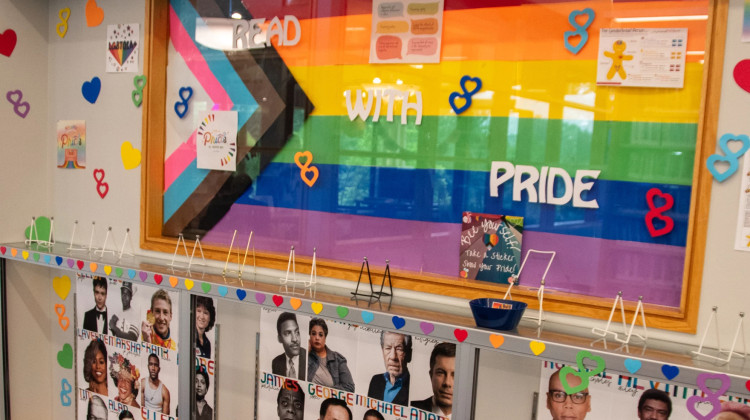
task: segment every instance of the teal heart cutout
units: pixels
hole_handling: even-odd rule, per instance
[[[67,343],[63,345],[62,350],[57,353],[57,361],[60,366],[66,369],[72,369],[73,359],[73,350],[70,344]]]
[[[348,315],[349,311],[348,308],[342,306],[338,306],[336,310],[339,317],[343,319],[344,318]]]
[[[582,391],[589,387],[589,379],[591,376],[595,376],[604,371],[606,367],[606,363],[602,357],[594,355],[587,351],[584,350],[577,353],[576,360],[579,371],[569,366],[564,366],[560,371],[559,375],[560,381],[566,393],[571,395]],[[581,378],[581,382],[578,386],[572,387],[568,384],[567,376],[572,375]],[[587,370],[583,362],[585,358],[595,361],[597,364],[593,370]]]
[[[223,298],[228,292],[228,288],[225,286],[219,286],[218,288],[218,292]]]
[[[45,255],[44,258],[44,260],[46,264],[50,264],[51,260],[51,256],[49,255]]]
[[[211,289],[211,287],[212,287],[210,283],[205,283],[205,282],[201,284],[201,287],[204,293],[208,293]]]
[[[36,218],[35,223],[36,229],[35,227],[34,238],[30,237],[31,233],[31,225],[26,228],[24,233],[26,239],[35,240],[48,241],[50,237],[51,227],[51,222],[49,218],[43,216]]]
[[[368,311],[362,311],[361,316],[362,320],[367,324],[368,324],[373,321],[374,317],[374,314]]]

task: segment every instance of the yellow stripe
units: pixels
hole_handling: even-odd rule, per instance
[[[482,78],[482,88],[478,96],[473,98],[472,106],[460,116],[487,116],[498,117],[514,115],[547,119],[576,119],[606,121],[631,121],[681,123],[697,123],[700,104],[703,65],[699,63],[687,63],[684,87],[680,89],[616,87],[596,86],[596,61],[566,60],[513,62],[487,61],[447,62],[431,65],[361,65],[337,66],[291,67],[292,73],[315,106],[314,115],[347,115],[344,91],[351,90],[354,98],[357,89],[394,89],[421,91],[423,102],[423,115],[455,115],[449,104],[449,96],[453,91],[460,92],[460,78],[465,75]],[[394,113],[396,122],[400,117],[400,101],[395,101]],[[383,102],[380,115],[386,116],[387,105]],[[410,102],[417,101],[412,94]]]

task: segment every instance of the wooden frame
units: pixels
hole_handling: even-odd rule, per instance
[[[703,163],[715,150],[728,6],[728,0],[711,0],[706,32],[706,53],[699,123],[693,174],[691,204],[680,309],[646,304],[649,327],[692,333],[696,331],[707,228],[712,178]],[[176,239],[161,235],[163,209],[165,114],[166,76],[169,10],[168,0],[148,0],[146,5],[144,69],[148,82],[144,90],[141,201],[141,248],[168,253],[173,252]],[[398,288],[469,299],[493,295],[502,296],[508,286],[455,278],[392,270],[392,279]],[[556,292],[545,295],[545,310],[571,315],[602,319],[607,319],[611,308],[612,298],[597,298],[565,293]],[[318,275],[356,281],[360,265],[328,260],[317,260]],[[258,264],[266,267],[282,270],[287,266],[287,254],[257,252]],[[517,286],[513,291],[516,299],[527,302],[532,309],[537,306],[536,291]],[[226,247],[203,246],[207,258],[222,260],[226,257]],[[299,270],[309,272],[311,260],[301,257],[296,260]],[[634,301],[625,306],[631,317],[636,305]],[[374,267],[377,273],[386,267]]]

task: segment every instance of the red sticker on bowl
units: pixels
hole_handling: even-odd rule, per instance
[[[495,309],[500,309],[509,310],[513,308],[512,304],[505,303],[499,302],[493,302],[492,304],[492,308]]]

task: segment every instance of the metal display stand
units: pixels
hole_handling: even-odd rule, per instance
[[[740,312],[737,326],[731,347],[727,350],[722,350],[719,334],[718,309],[717,305],[712,307],[712,312],[703,334],[697,351],[692,351],[692,355],[708,358],[717,361],[727,363],[731,360],[732,356],[737,356],[743,358],[747,356],[745,336],[743,326],[745,312]],[[720,354],[726,354],[726,358],[719,357],[704,353],[703,349],[707,335],[712,326],[712,320],[715,325],[717,344],[718,350]],[[736,352],[734,350],[736,346],[738,338],[741,333],[742,337],[742,353]]]
[[[369,264],[367,257],[363,257],[363,261],[356,286],[354,292],[351,292],[352,298],[350,299],[356,299],[359,297],[364,297],[372,301],[378,301],[383,296],[393,297],[393,291],[389,265],[390,260],[386,260],[386,266],[381,283],[379,291],[375,291],[373,285]],[[370,293],[364,293],[359,291],[363,273],[365,268],[367,269],[367,276],[370,289]],[[387,278],[389,285],[389,292],[385,292],[383,291],[386,279]]]

